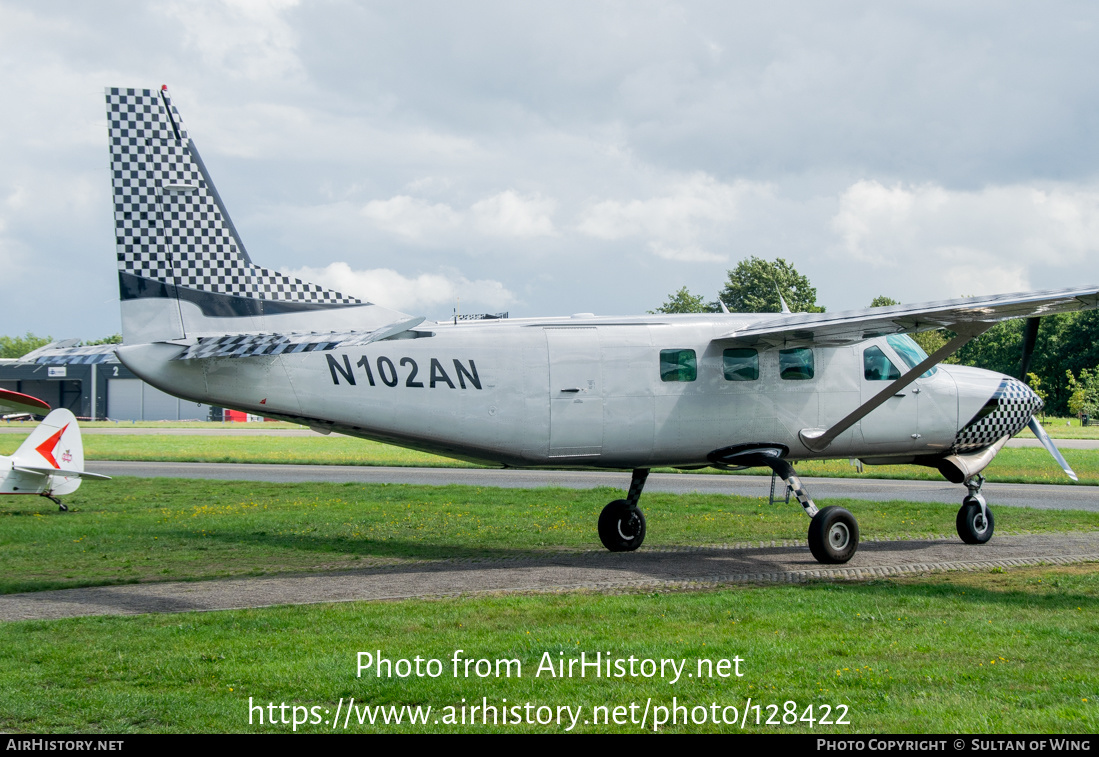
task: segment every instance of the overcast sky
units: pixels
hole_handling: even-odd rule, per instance
[[[682,285],[713,299],[735,262],[750,255],[784,258],[809,277],[829,311],[863,307],[880,294],[905,302],[1099,282],[1099,5],[1093,2],[593,2],[160,2],[0,2],[0,331],[95,339],[119,330],[103,87],[168,87],[254,261],[414,314],[447,318],[460,296],[462,312],[510,311],[511,316],[643,313]]]

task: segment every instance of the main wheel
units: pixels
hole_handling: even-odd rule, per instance
[[[598,522],[598,531],[601,542],[611,552],[632,551],[640,547],[645,537],[646,525],[644,516],[640,508],[631,505],[625,500],[617,500],[609,503],[600,514]]]
[[[809,548],[817,561],[827,564],[845,563],[853,557],[857,549],[859,540],[859,529],[855,518],[848,510],[835,506],[822,508],[810,522],[808,536]]]
[[[980,505],[973,503],[963,504],[958,512],[956,520],[956,526],[958,534],[965,543],[972,544],[984,544],[992,537],[994,530],[994,519],[991,509],[987,509],[987,519],[983,516]]]

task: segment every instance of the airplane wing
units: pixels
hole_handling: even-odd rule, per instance
[[[49,412],[50,406],[45,402],[32,396],[8,390],[0,389],[0,416],[11,414],[31,414],[42,415]]]
[[[780,316],[755,322],[717,337],[714,341],[739,343],[764,349],[806,346],[839,346],[856,343],[879,336],[897,333],[908,333],[943,328],[963,334],[983,331],[995,322],[1017,318],[1028,318],[1095,308],[1099,307],[1099,286],[1080,288],[1039,291],[966,298],[926,303],[872,308],[834,313],[804,313]]]

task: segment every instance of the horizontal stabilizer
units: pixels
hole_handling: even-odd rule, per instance
[[[871,308],[834,313],[803,313],[779,316],[757,321],[737,330],[722,335],[714,341],[732,342],[768,348],[782,348],[800,346],[839,346],[857,343],[887,334],[910,333],[944,328],[960,333],[972,333],[999,321],[1099,308],[1099,287],[1091,287],[965,298],[928,303]]]
[[[20,472],[69,478],[91,479],[98,480],[111,480],[110,476],[83,471],[78,471],[62,469],[32,467],[16,465],[12,468]]]
[[[390,337],[412,329],[424,321],[423,316],[403,320],[369,331],[352,331],[323,333],[309,332],[294,332],[282,334],[229,334],[224,336],[199,338],[175,359],[184,360],[216,358],[239,358],[266,355],[275,355],[329,350],[359,346]],[[172,340],[177,344],[182,340]]]

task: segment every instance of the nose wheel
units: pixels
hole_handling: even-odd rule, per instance
[[[956,518],[956,529],[961,539],[967,544],[983,544],[990,540],[994,531],[994,520],[993,513],[980,493],[980,489],[985,477],[979,475],[965,482],[970,492],[965,498]]]

